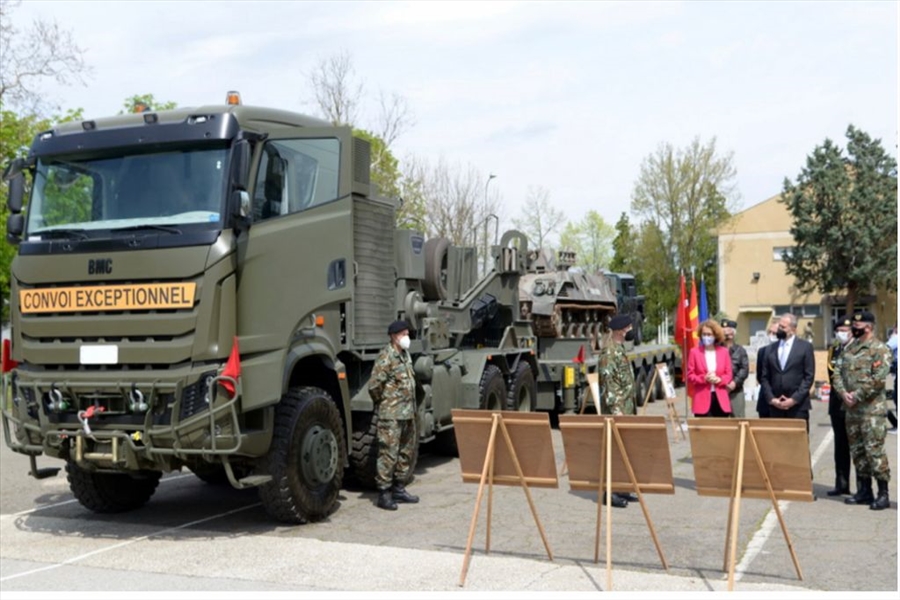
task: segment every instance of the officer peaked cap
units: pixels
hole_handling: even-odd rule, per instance
[[[874,324],[875,322],[875,317],[871,312],[865,311],[854,314],[853,319],[853,323],[865,323]]]
[[[720,324],[723,328],[731,328],[736,329],[737,327],[737,322],[732,320],[724,319],[723,319]]]
[[[388,328],[388,334],[393,335],[409,329],[408,323],[404,320],[397,320],[390,324]]]
[[[621,330],[626,328],[632,324],[632,319],[630,315],[624,314],[618,314],[611,319],[609,323],[609,328],[612,330]]]
[[[838,327],[847,326],[845,327],[850,327],[852,323],[850,319],[849,318],[845,318],[835,323],[834,328],[836,331]]]

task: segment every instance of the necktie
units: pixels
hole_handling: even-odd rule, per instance
[[[786,342],[782,341],[779,347],[779,360],[782,371],[785,366],[787,352],[786,351]]]

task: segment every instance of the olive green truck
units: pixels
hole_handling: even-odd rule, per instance
[[[318,519],[333,512],[346,470],[365,483],[373,482],[376,454],[372,403],[366,384],[391,322],[404,317],[415,331],[411,349],[416,378],[418,441],[453,446],[451,408],[555,409],[554,390],[539,401],[535,382],[538,364],[529,324],[518,321],[518,280],[526,265],[527,241],[519,232],[507,232],[491,250],[493,268],[478,278],[476,250],[395,228],[395,202],[378,197],[370,180],[370,147],[349,129],[290,112],[236,104],[131,114],[66,123],[36,136],[27,156],[10,163],[3,174],[9,185],[7,239],[18,246],[10,282],[11,348],[2,413],[6,444],[31,458],[31,474],[40,478],[60,470],[36,466],[40,454],[64,460],[70,488],[81,504],[98,513],[139,508],[153,495],[162,474],[187,467],[205,481],[227,481],[237,488],[256,487],[270,517],[289,524]]]

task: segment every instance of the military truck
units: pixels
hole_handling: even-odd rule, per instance
[[[530,251],[526,274],[519,281],[520,317],[530,323],[537,341],[538,375],[537,409],[558,412],[578,411],[585,395],[584,374],[596,371],[598,362],[597,355],[603,346],[609,318],[616,313],[631,314],[634,321],[635,340],[626,342],[626,353],[634,371],[636,404],[641,407],[645,401],[665,397],[662,382],[657,378],[652,392],[648,395],[656,364],[668,364],[672,373],[680,360],[678,346],[667,344],[643,344],[642,333],[644,297],[638,294],[634,277],[628,274],[603,271],[598,274],[591,274],[576,266],[576,256],[572,251],[560,250],[554,258],[549,250],[540,248]],[[578,354],[582,346],[591,351]]]
[[[346,468],[364,482],[374,480],[374,410],[366,388],[376,356],[388,340],[387,324],[404,317],[415,331],[411,349],[416,377],[418,441],[449,437],[452,407],[504,409],[513,397],[520,405],[534,405],[536,362],[528,328],[516,325],[518,279],[525,269],[526,237],[510,231],[492,249],[493,269],[478,279],[475,251],[395,227],[395,202],[378,197],[370,180],[370,147],[349,129],[291,112],[242,105],[236,93],[225,104],[69,122],[37,135],[26,158],[14,160],[3,174],[9,184],[7,238],[19,248],[12,264],[10,305],[12,333],[11,403],[2,412],[6,444],[31,458],[31,474],[41,478],[60,470],[36,466],[40,454],[63,460],[72,492],[83,506],[102,513],[135,509],[150,499],[162,474],[187,467],[206,482],[227,481],[237,488],[258,487],[263,507],[273,519],[293,524],[321,518],[334,510]]]

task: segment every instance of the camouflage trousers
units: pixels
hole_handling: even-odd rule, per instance
[[[378,451],[375,484],[380,491],[390,488],[394,482],[405,484],[411,474],[411,467],[413,463],[416,441],[415,423],[413,419],[398,420],[386,419],[379,419],[377,423],[377,429]]]
[[[845,419],[850,451],[855,469],[858,477],[865,478],[873,476],[879,480],[890,481],[890,469],[887,455],[884,450],[884,445],[887,427],[886,419],[883,413],[876,414],[859,411],[847,410]]]

